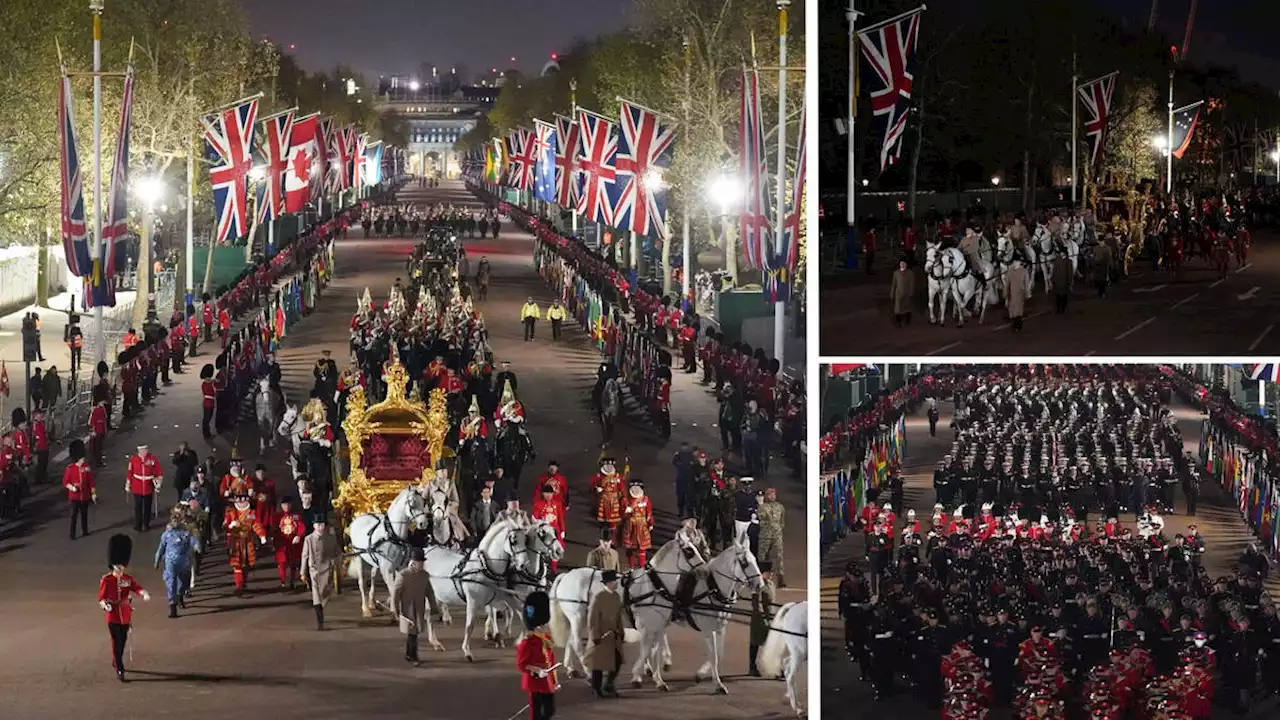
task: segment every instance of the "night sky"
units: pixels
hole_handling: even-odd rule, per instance
[[[514,66],[527,73],[537,73],[554,52],[566,50],[575,38],[591,38],[624,28],[633,17],[634,0],[368,0],[359,4],[346,0],[242,0],[256,34],[265,36],[286,48],[295,44],[293,52],[306,70],[323,70],[341,62],[372,78],[380,75],[415,74],[422,62],[437,66],[445,73],[454,64],[464,65],[472,76],[495,66],[502,70],[511,66],[510,57],[518,58]]]
[[[1275,0],[1199,0],[1188,55],[1189,61],[1196,64],[1211,64],[1235,69],[1244,80],[1280,89],[1280,46],[1276,41],[1276,32],[1280,25],[1280,3]],[[1159,0],[1157,27],[1181,47],[1187,21],[1191,0]],[[1150,15],[1152,0],[1097,0],[1111,15],[1145,26]]]

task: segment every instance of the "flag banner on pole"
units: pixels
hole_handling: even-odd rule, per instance
[[[1256,364],[1251,367],[1249,371],[1249,378],[1253,380],[1263,380],[1273,382],[1280,381],[1280,363],[1269,363],[1265,364]]]
[[[203,119],[207,159],[211,162],[210,176],[217,222],[215,242],[224,245],[229,241],[241,237],[248,231],[247,212],[249,173],[253,163],[254,136],[259,100],[255,98]]]
[[[769,241],[770,231],[768,213],[768,193],[766,188],[767,164],[761,111],[758,72],[743,67],[740,112],[740,171],[744,194],[742,210],[740,216],[740,236],[748,266],[763,271],[768,267]]]
[[[308,203],[320,196],[323,173],[323,163],[319,140],[319,120],[317,115],[313,114],[294,120],[290,134],[284,179],[285,211],[289,213],[298,213],[303,211]]]
[[[848,372],[853,372],[864,369],[871,371],[877,371],[876,365],[870,364],[844,363],[846,364],[832,363],[829,367],[829,374],[833,376]]]
[[[806,112],[802,108],[799,133],[794,162],[795,174],[791,181],[789,204],[783,222],[781,239],[770,260],[769,272],[765,276],[766,296],[770,302],[786,302],[790,300],[793,287],[793,280],[799,257],[799,244],[806,171]],[[778,175],[785,178],[785,167]]]
[[[345,189],[349,180],[349,171],[346,165],[347,159],[347,128],[331,124],[327,132],[328,147],[327,151],[328,167],[326,171],[329,191],[335,193]]]
[[[871,87],[872,114],[881,139],[880,164],[881,172],[899,159],[907,122],[909,105],[912,96],[914,59],[923,6],[890,22],[880,24],[858,32],[862,54],[869,69],[867,84]]]
[[[534,195],[537,199],[547,202],[555,202],[557,197],[556,190],[556,129],[555,125],[535,119],[535,131],[533,137],[536,168],[534,182]]]
[[[351,174],[350,187],[359,189],[365,185],[366,153],[368,138],[367,134],[359,133],[352,125],[351,132],[350,157],[351,161],[350,170]]]
[[[613,209],[610,203],[610,190],[616,181],[616,161],[618,149],[618,136],[613,122],[597,114],[578,108],[578,147],[575,160],[575,171],[579,177],[574,183],[576,191],[575,201],[578,212],[588,221],[613,226]]]
[[[92,255],[90,251],[83,188],[83,182],[74,127],[74,114],[71,81],[64,66],[58,109],[59,122],[61,192],[61,234],[68,270],[76,277],[86,278],[92,274]]]
[[[1174,110],[1173,136],[1170,144],[1175,158],[1181,159],[1190,144],[1199,121],[1200,112],[1204,101],[1199,101]]]
[[[362,179],[366,186],[376,186],[382,182],[382,158],[384,150],[382,140],[365,145],[362,156],[364,168],[362,174]]]
[[[1084,130],[1090,145],[1090,162],[1092,166],[1097,167],[1105,153],[1105,143],[1116,78],[1118,74],[1118,70],[1080,85],[1076,89],[1077,94],[1086,111]]]
[[[266,220],[274,220],[281,217],[286,213],[285,176],[291,148],[291,136],[294,126],[295,111],[291,109],[271,117],[264,121],[266,132],[264,147],[265,161],[265,171],[263,181],[267,189]]]
[[[1222,152],[1223,167],[1229,171],[1246,167],[1254,145],[1253,131],[1250,123],[1245,121],[1227,122],[1223,125]]]
[[[258,226],[262,226],[271,221],[271,204],[268,192],[268,182],[264,176],[263,180],[254,183],[255,208],[254,223]]]
[[[523,128],[515,128],[508,135],[506,139],[507,148],[506,185],[519,190],[533,190],[537,156],[533,131]]]
[[[610,203],[613,207],[614,225],[620,229],[647,236],[667,237],[666,217],[667,195],[663,174],[672,162],[676,125],[652,110],[620,98],[620,116],[616,161],[616,181],[610,192]]]
[[[575,182],[578,178],[575,172],[579,129],[575,119],[556,114],[556,133],[555,202],[563,208],[576,207],[575,200],[576,195]]]
[[[129,235],[128,220],[129,167],[132,108],[134,96],[134,69],[130,65],[125,75],[115,157],[107,195],[106,217],[103,226],[99,254],[86,294],[86,306],[91,307],[114,307],[116,303],[114,286],[116,246]]]
[[[319,191],[313,195],[313,200],[317,199],[332,189],[335,181],[332,176],[333,171],[332,162],[333,139],[334,129],[331,119],[321,117],[318,122],[318,132],[317,137],[318,153],[321,169],[318,179],[319,183]]]

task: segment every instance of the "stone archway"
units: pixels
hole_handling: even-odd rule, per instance
[[[424,174],[428,176],[434,176],[438,177],[443,176],[445,169],[443,163],[444,161],[442,155],[436,151],[427,151],[424,155]]]

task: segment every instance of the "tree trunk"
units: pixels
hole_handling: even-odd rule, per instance
[[[914,114],[915,124],[915,144],[913,148],[911,163],[909,170],[909,181],[907,205],[908,216],[914,226],[917,215],[918,166],[922,152],[924,111],[923,110],[923,99],[919,98],[917,102]]]
[[[668,231],[665,238],[662,239],[661,260],[661,266],[663,278],[663,295],[670,295],[673,287],[672,280],[671,255],[671,244],[676,240],[668,227]]]
[[[144,211],[143,216],[144,226],[140,235],[135,271],[135,297],[131,317],[131,327],[137,329],[140,333],[146,319],[150,289],[151,253],[152,232],[151,228],[146,226],[152,222],[150,211]]]
[[[720,225],[722,240],[721,246],[725,255],[725,267],[734,287],[738,286],[739,275],[737,261],[737,235],[732,232],[728,222],[721,216],[718,220]]]

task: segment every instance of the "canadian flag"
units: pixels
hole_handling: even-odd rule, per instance
[[[323,180],[323,165],[318,138],[318,113],[294,121],[285,174],[286,211],[290,213],[300,213],[312,198],[319,195],[319,185]]]

